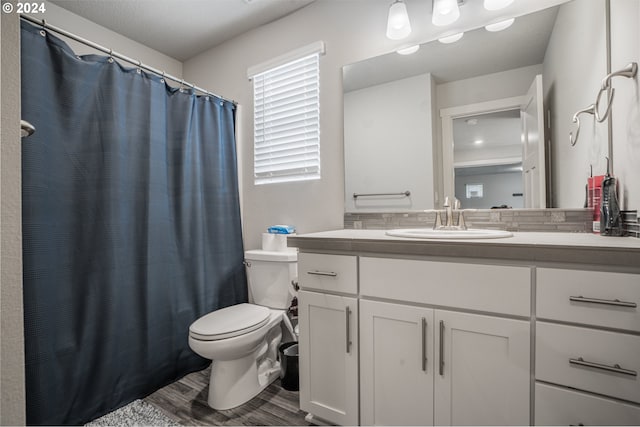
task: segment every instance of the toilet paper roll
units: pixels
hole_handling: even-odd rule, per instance
[[[278,252],[287,250],[287,235],[280,234],[262,233],[262,249],[266,251],[278,251]]]

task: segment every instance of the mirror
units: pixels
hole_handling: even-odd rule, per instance
[[[606,71],[605,0],[575,0],[519,17],[511,27],[499,33],[488,32],[482,27],[465,33],[462,39],[452,44],[443,44],[436,40],[422,44],[416,54],[403,56],[393,52],[343,67],[345,178],[345,211],[350,212],[396,212],[441,208],[445,195],[459,198],[463,208],[522,207],[542,208],[549,207],[578,208],[575,199],[556,192],[557,183],[577,175],[586,182],[590,165],[603,169],[608,144],[606,128],[581,129],[582,148],[571,151],[568,139],[573,114],[590,103]],[[478,138],[471,135],[484,127],[468,124],[475,121],[497,129],[512,129],[509,136],[487,133],[482,144],[472,144]]]

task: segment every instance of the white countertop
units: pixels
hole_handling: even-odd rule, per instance
[[[364,253],[385,253],[396,254],[514,260],[532,262],[554,262],[588,264],[592,265],[626,267],[640,270],[640,239],[629,237],[612,237],[586,233],[536,232],[514,232],[512,237],[493,239],[425,239],[395,237],[386,235],[384,230],[367,230],[343,229],[299,235],[288,237],[288,245],[298,247],[302,251],[332,251]]]
[[[640,249],[640,239],[629,237],[611,237],[588,233],[537,232],[514,232],[512,237],[484,239],[436,239],[406,238],[389,236],[385,234],[386,230],[368,230],[342,229],[297,235],[296,238],[325,239],[376,240],[393,241],[434,242],[455,242],[485,244],[534,245],[545,245],[570,247],[581,246],[603,248],[619,248]]]

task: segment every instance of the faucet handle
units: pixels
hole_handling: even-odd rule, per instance
[[[434,227],[433,228],[434,230],[442,227],[442,222],[440,214],[440,211],[436,210],[435,213],[436,217],[435,215]]]
[[[446,195],[443,205],[444,208],[450,207],[449,201],[449,197],[447,196]]]
[[[454,198],[453,208],[456,210],[459,210],[461,207],[461,203],[458,198]]]
[[[458,223],[458,227],[463,230],[467,230],[466,221],[465,223],[464,214],[464,210],[459,210]]]

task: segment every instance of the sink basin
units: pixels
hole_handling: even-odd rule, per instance
[[[387,235],[397,237],[428,239],[490,239],[512,237],[512,233],[507,231],[501,230],[475,229],[469,229],[465,230],[459,229],[431,229],[426,228],[422,229],[397,229],[385,231]]]

